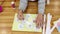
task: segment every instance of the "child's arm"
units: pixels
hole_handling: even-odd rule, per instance
[[[28,2],[28,0],[20,0],[19,9],[18,14],[18,18],[21,20],[25,19],[24,18],[23,13],[25,10],[27,6]]]
[[[20,10],[22,10],[24,12],[27,6],[28,2],[28,0],[20,0],[19,9]]]
[[[39,0],[38,3],[38,13],[43,14],[44,14],[45,6],[45,0]]]

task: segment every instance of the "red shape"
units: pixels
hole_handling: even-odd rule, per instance
[[[4,11],[3,10],[3,8],[0,4],[0,12]]]
[[[12,7],[15,8],[15,4],[12,4]]]

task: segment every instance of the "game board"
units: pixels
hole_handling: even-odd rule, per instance
[[[24,20],[20,20],[17,18],[17,14],[16,12],[14,19],[12,27],[12,31],[21,31],[34,32],[42,32],[42,28],[40,27],[41,28],[36,28],[36,24],[32,21],[36,19],[37,14],[24,14],[24,18],[26,18]]]

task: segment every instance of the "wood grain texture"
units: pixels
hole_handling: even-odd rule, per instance
[[[16,5],[16,9],[14,10],[13,8],[12,10],[11,3],[12,0],[6,0],[2,6],[3,6],[3,11],[4,12],[0,13],[0,34],[41,34],[43,33],[31,32],[21,32],[13,31],[11,30],[13,22],[14,16],[14,14],[18,12],[19,0],[16,0],[15,5]],[[60,0],[50,0],[50,4],[48,5],[46,5],[45,12],[45,14],[50,13],[53,15],[52,22],[51,21],[51,26],[53,26],[53,21],[58,20],[56,19],[60,18]],[[28,6],[25,12],[23,13],[28,13],[32,14],[30,13],[37,14],[38,10],[37,7],[38,9],[37,4],[39,3],[35,2],[30,2],[29,1]],[[60,33],[57,32],[57,29],[56,29],[51,33],[54,34],[60,34]],[[1,0],[0,0],[0,4],[1,2]]]

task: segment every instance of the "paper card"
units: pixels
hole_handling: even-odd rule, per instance
[[[58,20],[54,23],[54,25],[57,24],[56,27],[59,33],[60,31],[60,19]]]
[[[21,31],[34,32],[42,32],[42,28],[38,29],[37,27],[36,29],[36,24],[32,21],[36,19],[37,14],[24,14],[24,18],[26,18],[24,20],[20,20],[17,18],[17,14],[16,12],[14,19],[12,29],[12,31]]]
[[[59,33],[60,31],[60,20],[57,24],[57,27]]]

